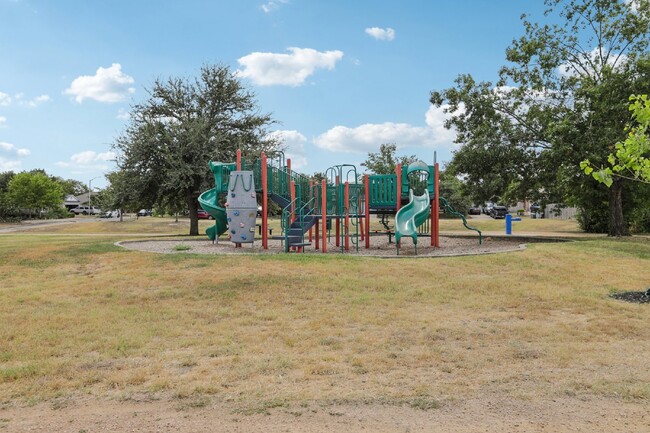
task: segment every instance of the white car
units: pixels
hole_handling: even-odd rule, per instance
[[[77,207],[70,210],[70,212],[74,213],[77,215],[81,214],[84,215],[97,215],[101,213],[101,209],[89,206],[77,206]]]

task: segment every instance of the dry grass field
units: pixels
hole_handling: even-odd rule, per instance
[[[614,291],[643,290],[650,285],[650,242],[646,239],[596,239],[565,243],[533,243],[523,252],[481,256],[412,260],[310,255],[238,256],[165,255],[124,250],[113,244],[127,235],[185,234],[187,226],[170,220],[143,218],[122,223],[104,221],[68,224],[0,234],[0,430],[19,431],[14,416],[44,407],[62,410],[80,401],[109,402],[107,408],[138,402],[162,402],[180,413],[214,407],[226,407],[234,419],[279,411],[299,423],[300,415],[315,407],[373,407],[381,410],[429,414],[476,402],[507,400],[533,406],[554,400],[588,409],[590,400],[600,407],[631,407],[645,412],[650,398],[650,371],[647,366],[650,349],[649,305],[623,303],[607,296]],[[567,224],[533,220],[535,232],[578,232]],[[650,418],[635,420],[628,431],[650,429]],[[552,427],[553,414],[539,423]],[[499,425],[485,418],[485,428]]]

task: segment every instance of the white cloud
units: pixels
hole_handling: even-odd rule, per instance
[[[367,152],[376,150],[381,143],[399,142],[400,146],[418,144],[424,143],[431,139],[429,132],[425,127],[417,127],[404,123],[385,122],[380,124],[365,124],[352,128],[344,126],[335,126],[323,134],[319,135],[315,140],[315,144],[319,147],[332,151],[341,152]]]
[[[638,0],[626,0],[626,3],[632,12],[638,12],[639,8],[639,4]]]
[[[4,128],[6,127],[6,123],[7,121],[6,117],[2,116],[0,116],[0,128]]]
[[[394,40],[396,35],[395,30],[389,27],[385,29],[377,27],[365,28],[365,33],[366,33],[375,39],[380,40],[390,41]]]
[[[316,69],[323,69],[332,70],[338,61],[343,57],[344,53],[338,50],[322,52],[309,48],[301,48],[291,47],[287,49],[292,54],[269,53],[255,52],[238,59],[238,63],[245,68],[237,71],[237,76],[249,78],[256,84],[261,86],[272,85],[278,85],[299,86],[304,84],[305,80],[314,73]]]
[[[0,106],[9,106],[12,100],[10,96],[9,95],[2,92],[0,92]]]
[[[457,115],[464,110],[464,105],[457,111],[453,113],[444,113],[450,106],[446,104],[440,107],[430,106],[425,115],[425,121],[428,128],[432,133],[434,137],[434,146],[445,145],[451,146],[456,144],[453,143],[456,137],[456,132],[453,128],[449,129],[445,128],[444,124],[448,119],[454,115]]]
[[[122,120],[128,120],[130,117],[130,112],[126,111],[124,108],[120,108],[117,113],[116,118]]]
[[[135,88],[130,86],[136,81],[133,78],[123,73],[119,63],[114,63],[108,68],[99,67],[94,76],[80,76],[73,80],[69,88],[65,90],[65,94],[73,96],[76,101],[80,104],[85,99],[93,99],[100,102],[114,103],[124,101],[128,95],[135,92]]]
[[[271,136],[280,140],[285,145],[285,156],[292,160],[292,169],[300,169],[306,166],[308,162],[306,156],[305,144],[307,143],[307,138],[299,132],[294,130],[278,130],[270,133]]]
[[[71,156],[71,161],[78,164],[85,165],[101,161],[102,162],[113,160],[115,159],[116,155],[114,152],[110,151],[109,152],[97,153],[93,151],[85,151],[78,153]]]
[[[18,156],[23,157],[30,155],[30,150],[25,148],[19,148],[13,144],[11,143],[4,142],[0,142],[0,150],[1,150],[8,153],[14,154]]]
[[[38,107],[40,105],[44,103],[49,102],[52,100],[50,96],[45,94],[33,98],[33,99],[22,103],[25,105],[32,108]]]
[[[559,74],[566,77],[577,76],[583,76],[587,74],[591,75],[595,73],[595,71],[601,69],[603,61],[611,67],[616,68],[626,63],[628,58],[625,54],[618,54],[609,52],[604,48],[600,49],[596,46],[592,51],[581,57],[578,62],[574,61],[574,62],[562,64],[558,68]],[[602,55],[603,60],[600,59]]]
[[[0,92],[0,106],[8,106],[12,103],[14,99],[21,105],[33,108],[38,106],[44,103],[52,100],[49,95],[44,94],[36,97],[28,101],[23,100],[24,93],[19,93],[15,94],[13,100],[10,95]]]
[[[0,142],[0,149],[1,149],[8,152],[12,151],[15,147],[13,144],[4,142]]]
[[[5,158],[0,156],[0,171],[4,172],[5,171],[17,171],[19,170],[21,166],[21,162],[19,161],[13,160],[9,160]]]
[[[89,171],[109,171],[112,167],[112,165],[108,163],[116,159],[116,154],[111,151],[98,153],[94,151],[89,150],[74,154],[71,156],[69,161],[59,161],[55,163],[57,166],[69,169],[77,169],[76,173],[83,173]]]
[[[272,0],[259,6],[263,11],[264,12],[268,14],[278,9],[279,8],[283,5],[288,3],[290,1],[286,0]]]
[[[376,151],[381,143],[396,143],[398,148],[413,147],[452,147],[456,132],[444,128],[444,120],[450,116],[444,113],[445,106],[438,108],[432,105],[425,114],[425,126],[416,126],[405,123],[386,122],[378,124],[367,123],[353,128],[342,126],[336,126],[315,138],[314,142],[318,147],[335,152],[364,153]]]

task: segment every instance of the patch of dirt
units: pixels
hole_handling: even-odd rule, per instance
[[[0,225],[0,233],[9,233],[32,229],[58,225],[76,223],[80,220],[67,219],[62,220],[27,220],[20,223],[12,224],[6,224]]]
[[[88,432],[174,432],[178,433],[211,432],[300,432],[304,433],[327,432],[427,432],[464,433],[484,431],[495,432],[548,433],[574,431],[599,433],[612,432],[640,433],[650,431],[650,416],[645,402],[634,402],[601,398],[560,398],[549,400],[524,400],[495,396],[486,396],[470,400],[445,402],[439,407],[426,410],[406,406],[378,405],[328,405],[309,403],[265,410],[254,414],[244,415],[225,403],[214,404],[207,399],[204,405],[188,406],[166,401],[122,402],[95,400],[76,400],[64,405],[41,404],[33,407],[12,407],[0,409],[0,431],[20,433],[27,432],[69,433]]]
[[[650,288],[646,291],[632,291],[616,293],[611,294],[610,297],[618,300],[635,303],[650,303]]]
[[[356,244],[350,243],[349,250],[345,250],[343,244],[336,246],[333,236],[327,244],[327,254],[343,254],[365,256],[398,257],[413,257],[452,256],[482,254],[510,251],[517,251],[525,249],[520,239],[514,239],[486,237],[480,245],[477,237],[462,237],[440,236],[440,249],[430,246],[430,238],[426,237],[420,238],[417,247],[409,237],[402,240],[398,256],[395,242],[389,242],[388,236],[370,236],[370,248],[365,249],[365,241],[361,241],[357,252]],[[279,240],[269,240],[269,249],[263,249],[260,241],[256,240],[253,244],[242,244],[242,248],[237,248],[228,240],[222,239],[216,244],[204,238],[200,239],[128,241],[119,242],[118,245],[128,249],[158,253],[193,254],[273,254],[284,253],[283,243]],[[305,248],[304,253],[322,254],[321,250],[315,250],[315,240],[311,245]]]

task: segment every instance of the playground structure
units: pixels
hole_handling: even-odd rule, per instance
[[[428,165],[421,161],[403,167],[399,163],[394,174],[359,176],[354,165],[344,164],[327,168],[324,179],[316,181],[291,169],[291,161],[282,154],[275,160],[269,160],[264,153],[254,162],[248,164],[237,150],[237,161],[233,163],[208,162],[215,179],[215,187],[201,194],[198,203],[215,219],[215,224],[205,231],[209,239],[216,243],[220,235],[230,231],[230,239],[238,248],[243,243],[252,241],[254,229],[251,225],[234,219],[236,210],[232,206],[244,194],[249,202],[253,195],[261,196],[261,226],[262,248],[268,249],[269,232],[268,219],[269,198],[281,207],[281,235],[271,237],[282,240],[285,252],[300,251],[313,244],[315,249],[326,253],[333,232],[335,247],[347,252],[352,247],[358,250],[362,244],[370,248],[370,215],[377,215],[390,239],[394,235],[397,254],[404,237],[412,238],[416,254],[418,238],[429,237],[431,247],[439,247],[439,211],[441,204],[447,213],[461,218],[465,227],[478,233],[480,244],[482,240],[481,231],[467,225],[464,215],[453,210],[438,193],[438,162]],[[388,218],[394,214],[394,228],[389,227]],[[242,179],[238,187],[233,184],[233,179]],[[247,180],[249,172],[252,180],[242,181],[244,172]],[[247,203],[245,212],[250,213],[251,206]]]

